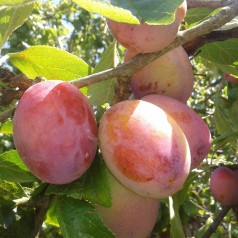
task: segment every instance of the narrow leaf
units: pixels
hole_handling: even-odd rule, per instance
[[[5,180],[22,183],[26,182],[30,182],[37,181],[37,178],[31,174],[22,161],[20,157],[17,152],[18,151],[13,150],[4,153],[0,155],[0,180]]]
[[[0,2],[0,48],[1,49],[13,31],[23,24],[27,19],[31,13],[33,8],[33,3],[16,7],[1,7],[5,3],[10,1],[5,0]],[[12,2],[13,3],[16,1]]]
[[[89,65],[81,59],[74,55],[67,52],[54,47],[46,46],[33,46],[21,52],[9,54],[9,60],[11,64],[12,64],[28,77],[30,78],[34,78],[37,76],[41,76],[47,78],[48,80],[52,80],[57,79],[67,81],[82,77],[88,75],[91,69]]]
[[[76,238],[80,237],[85,238],[114,238],[114,236],[103,223],[97,213],[95,208],[90,204],[82,200],[78,200],[67,197],[62,197],[61,195],[58,199],[56,206],[58,220],[64,236],[64,238]]]
[[[88,94],[90,101],[93,105],[98,107],[98,114],[101,114],[102,109],[103,110],[101,106],[105,104],[106,103],[110,104],[112,103],[115,96],[115,90],[116,80],[114,79],[110,79],[93,85],[88,86]],[[95,73],[111,68],[112,68],[119,62],[115,41],[103,54],[101,59],[97,66],[95,67],[94,72]]]
[[[72,0],[76,3],[81,7],[91,12],[98,13],[104,16],[120,22],[126,22],[130,23],[137,24],[142,20],[145,22],[153,24],[171,24],[174,20],[174,14],[175,10],[184,0],[140,0],[141,1],[133,0],[123,0],[119,1],[115,0],[86,0],[88,1],[82,0]]]
[[[172,198],[170,195],[169,200],[169,205],[170,217],[171,231],[170,229],[171,238],[177,238],[177,237],[181,238],[185,238],[185,236],[182,224],[180,217],[179,210],[179,206],[180,206],[177,198],[175,194]]]

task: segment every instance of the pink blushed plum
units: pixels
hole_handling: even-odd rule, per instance
[[[182,131],[175,121],[161,109],[150,103],[140,100],[126,100],[113,105],[102,117],[99,127],[99,136],[100,148],[104,159],[111,173],[126,187],[136,193],[143,196],[155,198],[163,198],[171,195],[181,189],[189,173],[191,160],[189,148],[187,141]]]
[[[76,87],[69,83],[55,80],[38,83],[30,87],[24,94],[20,100],[14,115],[13,126],[13,137],[15,146],[22,160],[33,174],[43,181],[54,184],[63,184],[72,182],[81,176],[89,167],[95,155],[97,146],[97,127],[92,108],[87,99]]]
[[[160,202],[156,199],[143,197],[132,192],[119,183],[111,174],[109,177],[109,182],[111,190],[111,195],[112,203],[111,207],[104,207],[99,205],[95,205],[96,208],[103,221],[110,229],[116,236],[118,238],[146,238],[150,237],[150,235],[156,222],[159,211]]]
[[[237,205],[238,203],[238,170],[234,171],[226,167],[219,167],[212,172],[210,179],[210,186],[211,192],[215,199],[219,202],[224,206],[230,206]]]
[[[211,136],[210,131],[207,125],[197,113],[192,109],[183,103],[177,100],[170,97],[165,96],[161,95],[153,94],[151,95],[147,95],[141,99],[151,103],[152,103],[162,109],[174,119],[178,124],[184,133],[188,142],[190,148],[191,156],[191,169],[198,167],[203,160],[208,154],[211,146]]]
[[[185,17],[187,10],[187,3],[185,0],[177,9],[175,13],[175,20],[171,24],[165,25],[149,25],[143,22],[138,25],[129,24],[127,23],[117,22],[107,18],[107,23],[110,30],[117,41],[126,48],[136,54],[139,53],[149,53],[153,52],[158,51],[169,45],[175,38],[179,30],[181,23]]]
[[[168,52],[139,70],[131,77],[131,89],[136,98],[140,99],[143,96],[155,93],[168,96],[179,100],[186,103],[192,92],[194,83],[194,76],[192,67],[188,56],[182,46],[181,46]],[[135,56],[129,51],[127,51],[125,57],[125,62],[126,62]]]

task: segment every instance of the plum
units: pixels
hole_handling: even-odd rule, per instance
[[[146,95],[155,93],[169,96],[177,99],[185,103],[191,95],[193,89],[194,79],[193,70],[188,56],[182,46],[174,49],[163,55],[159,58],[137,71],[131,78],[131,90],[136,98],[140,99],[142,97]],[[134,56],[131,52],[127,51],[125,58],[125,63]]]
[[[155,198],[164,198],[169,196],[181,189],[189,173],[191,160],[189,148],[187,141],[182,131],[176,122],[160,108],[150,103],[140,100],[126,100],[113,105],[108,111],[103,114],[100,122],[98,135],[100,148],[104,159],[111,173],[125,186],[132,191],[143,196]]]
[[[183,131],[185,135],[189,145],[191,154],[191,169],[198,167],[203,160],[209,152],[211,145],[211,136],[210,131],[206,123],[202,119],[194,110],[183,103],[175,99],[163,95],[151,94],[153,95],[147,95],[141,99],[151,103],[152,103],[162,109],[172,117],[178,124]]]
[[[147,238],[151,233],[156,222],[159,210],[159,200],[151,198],[147,198],[136,194],[132,192],[119,183],[113,176],[109,174],[109,179],[111,191],[111,195],[112,203],[111,207],[105,207],[98,205],[94,205],[103,221],[111,231],[115,234],[117,238]]]
[[[238,203],[238,170],[232,170],[226,167],[219,167],[214,170],[211,175],[210,180],[210,188],[211,192],[215,199],[219,202],[224,206],[230,206],[237,205]]]
[[[149,53],[153,52],[158,51],[169,45],[175,38],[179,30],[180,25],[182,21],[185,17],[187,10],[187,4],[186,0],[176,9],[175,15],[175,20],[171,24],[165,25],[149,25],[142,22],[138,25],[129,24],[127,23],[117,22],[107,18],[107,23],[109,28],[116,40],[126,48],[135,53]]]
[[[97,127],[94,113],[88,100],[76,87],[69,83],[57,80],[39,82],[27,89],[20,100],[14,115],[13,124],[13,137],[15,146],[22,160],[33,174],[40,179],[46,182],[54,184],[63,184],[71,182],[80,177],[89,167],[94,158],[97,147]]]
[[[224,73],[224,76],[229,82],[234,83],[238,83],[238,77],[236,77],[228,73]]]

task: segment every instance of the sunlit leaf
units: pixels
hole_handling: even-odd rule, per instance
[[[5,0],[0,2],[0,50],[1,49],[6,41],[7,41],[12,32],[24,23],[31,13],[33,8],[33,3],[16,7],[10,6],[12,7],[1,7],[1,6],[5,5],[3,4],[10,1]],[[18,0],[15,0],[13,3]],[[17,1],[20,2],[20,0]]]
[[[169,203],[170,219],[171,228],[170,232],[171,238],[177,238],[177,237],[181,238],[185,238],[185,236],[183,228],[180,217],[179,212],[179,208],[180,206],[177,199],[176,195],[175,194],[172,198],[170,195],[169,199]]]
[[[16,8],[17,7],[22,6],[26,6],[27,4],[31,4],[35,2],[35,0],[0,0],[0,6],[11,6]]]
[[[40,76],[44,77],[49,80],[57,79],[67,81],[89,75],[91,69],[89,65],[81,59],[74,55],[67,52],[54,47],[46,46],[33,46],[25,50],[17,53],[13,53],[9,54],[9,60],[11,64],[12,64],[28,77],[33,78]]]
[[[137,24],[142,20],[145,22],[155,24],[163,23],[164,24],[169,24],[174,21],[174,15],[175,9],[184,1],[180,0],[139,0],[141,1],[133,0],[123,0],[119,1],[115,0],[86,0],[88,1],[82,0],[72,0],[76,3],[81,7],[91,12],[98,13],[104,16],[120,22],[125,22]]]
[[[7,122],[3,124],[0,128],[0,132],[4,134],[12,134],[12,121],[7,121]]]

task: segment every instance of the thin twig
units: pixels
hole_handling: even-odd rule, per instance
[[[216,233],[217,228],[220,224],[223,219],[232,207],[230,206],[224,206],[221,211],[220,211],[218,215],[208,229],[202,237],[203,238],[209,238],[215,231]]]
[[[8,118],[12,117],[13,114],[15,110],[16,106],[17,105],[14,105],[1,112],[0,113],[0,122],[3,123],[8,120]]]

